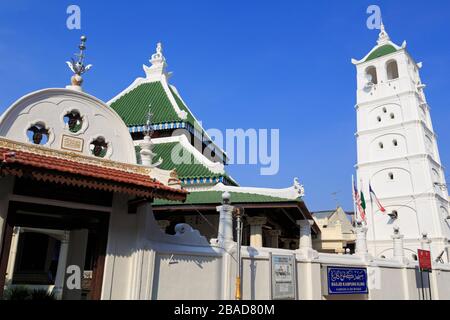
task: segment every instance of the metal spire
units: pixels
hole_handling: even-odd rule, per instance
[[[154,114],[152,113],[151,108],[151,103],[149,106],[149,110],[147,114],[147,119],[145,128],[144,132],[145,136],[149,136],[151,138],[152,135],[154,131],[152,124],[152,118]]]
[[[81,42],[79,46],[79,48],[80,52],[78,54],[74,54],[74,55],[79,58],[76,60],[72,58],[71,57],[71,61],[67,61],[66,63],[74,74],[71,79],[72,85],[75,86],[81,86],[81,85],[83,81],[82,75],[91,69],[93,65],[91,64],[85,66],[84,62],[85,56],[86,45],[87,37],[85,36],[81,36]]]
[[[380,31],[378,41],[377,40],[378,45],[386,44],[386,43],[390,41],[390,38],[387,32],[386,31],[385,26],[382,19],[381,18]]]

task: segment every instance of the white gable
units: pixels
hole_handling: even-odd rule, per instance
[[[85,93],[67,89],[45,89],[30,94],[21,98],[10,107],[0,118],[0,135],[12,140],[31,144],[35,143],[30,136],[29,129],[38,124],[39,127],[45,126],[45,131],[49,133],[41,143],[46,147],[93,156],[91,143],[98,138],[103,138],[106,144],[104,151],[103,158],[126,163],[136,163],[136,156],[133,142],[126,126],[116,112],[96,98]],[[77,130],[70,130],[66,115],[74,111],[80,115]]]

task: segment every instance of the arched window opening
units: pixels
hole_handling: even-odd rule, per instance
[[[93,155],[97,157],[103,158],[106,156],[108,148],[108,145],[103,137],[99,137],[92,141],[90,145],[90,149]]]
[[[394,175],[392,172],[388,174],[389,180],[394,180]]]
[[[385,106],[383,109],[383,113],[387,113],[387,108]]]
[[[395,115],[396,114],[392,113],[391,112],[390,117],[393,121],[395,119]]]
[[[75,110],[73,110],[69,112],[64,116],[64,122],[72,133],[76,133],[81,130],[83,124],[83,120],[79,112]]]
[[[366,69],[366,78],[367,82],[369,82],[373,84],[378,84],[378,80],[376,68],[373,66],[371,66]]]
[[[395,138],[393,141],[393,144],[396,148],[398,146],[398,142]]]
[[[27,131],[27,135],[29,139],[30,142],[37,145],[44,145],[48,142],[49,138],[49,132],[46,128],[44,123],[39,122],[34,125],[31,126]]]
[[[384,149],[384,145],[381,141],[379,144],[380,149]]]
[[[386,64],[387,76],[388,80],[391,80],[399,78],[398,65],[396,61],[395,60],[391,60]]]
[[[378,116],[377,119],[378,122],[381,122],[382,120],[380,116]]]

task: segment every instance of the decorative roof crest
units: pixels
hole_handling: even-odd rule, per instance
[[[294,184],[293,186],[296,191],[297,191],[298,195],[299,198],[304,197],[305,193],[305,190],[303,185],[299,183],[299,178],[295,177],[297,178],[294,178]]]
[[[79,46],[80,51],[79,54],[75,54],[76,57],[78,57],[78,60],[71,58],[71,61],[67,61],[66,63],[74,74],[71,78],[71,82],[73,87],[81,87],[83,80],[82,75],[91,69],[93,65],[92,64],[86,65],[84,63],[85,56],[84,51],[86,50],[86,46],[87,36],[81,36],[81,42]]]
[[[167,65],[166,60],[163,54],[162,42],[158,42],[156,48],[156,52],[152,55],[150,60],[151,66],[149,67],[145,65],[143,67],[146,74],[147,78],[149,78],[153,75],[160,75],[165,74],[166,76],[170,75],[166,73],[166,71]]]
[[[389,41],[390,43],[390,38],[388,34],[385,29],[385,27],[383,21],[381,21],[379,37],[377,41],[378,45],[383,45],[388,43]]]

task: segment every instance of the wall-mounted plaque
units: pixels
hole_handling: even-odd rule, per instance
[[[271,255],[272,285],[272,300],[296,300],[296,285],[295,262],[295,256],[277,255]]]
[[[72,151],[79,152],[83,152],[84,140],[80,138],[72,137],[67,135],[63,135],[62,137],[61,146],[62,149]]]
[[[328,294],[331,295],[358,294],[368,294],[367,275],[367,268],[337,267],[332,267],[328,266],[327,269],[327,274]]]

